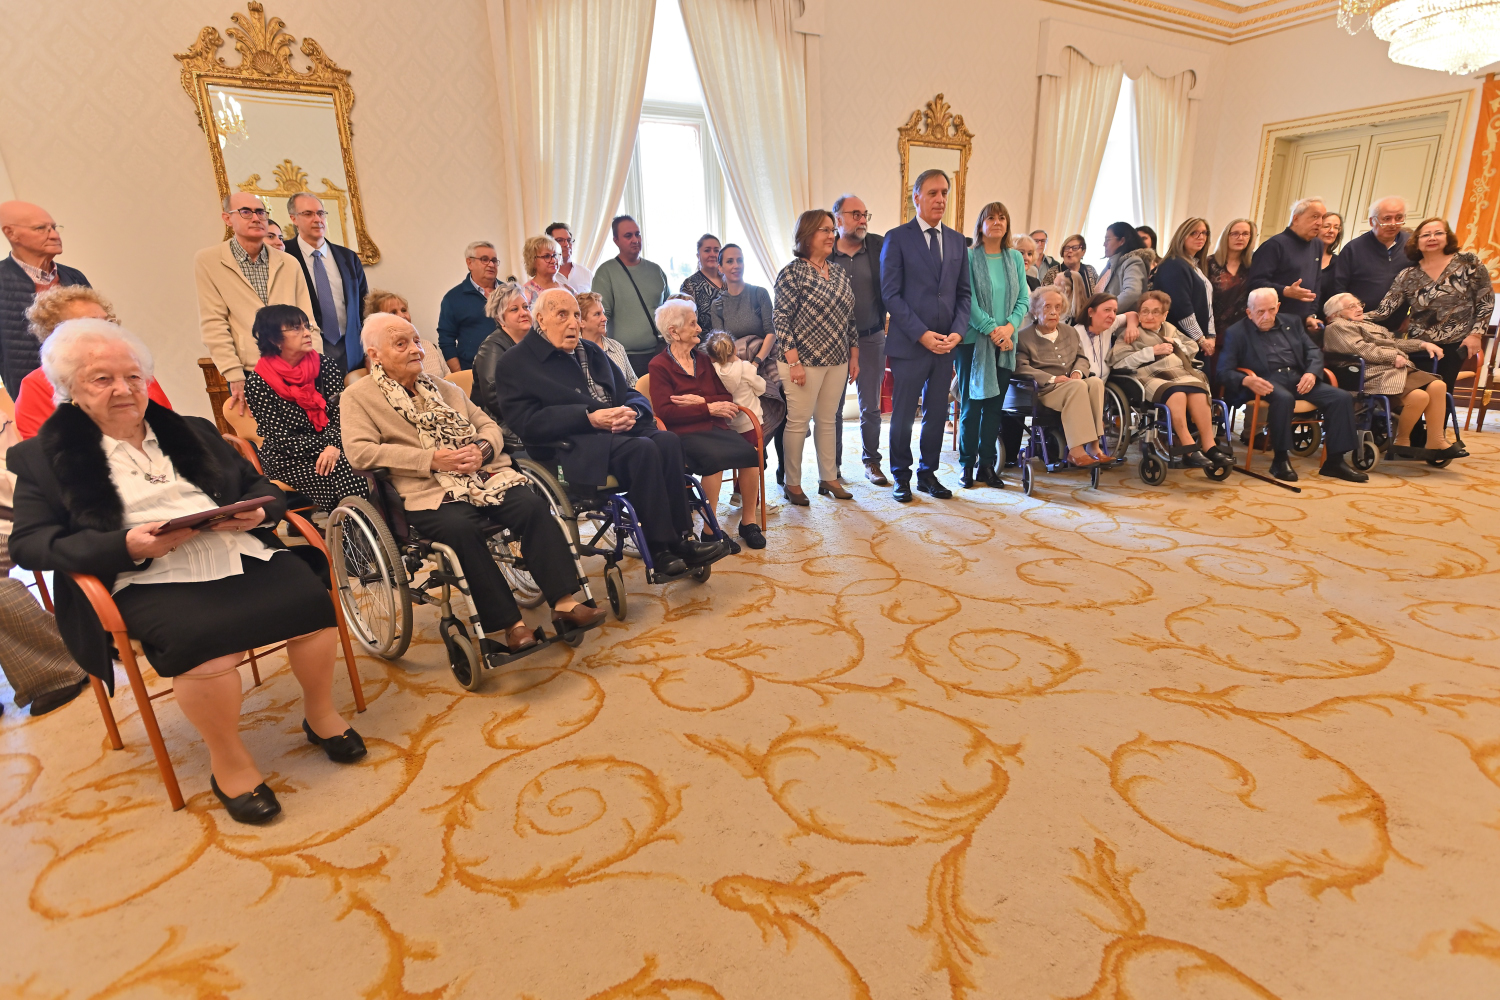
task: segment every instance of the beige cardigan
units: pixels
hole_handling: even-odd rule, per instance
[[[226,242],[198,251],[194,263],[202,342],[222,375],[231,382],[244,380],[246,369],[252,369],[262,356],[253,334],[253,318],[263,305]],[[298,306],[307,314],[311,328],[318,329],[306,280],[297,261],[284,252],[268,248],[270,254],[267,304],[286,304]],[[322,338],[318,336],[312,338],[316,349],[322,352]]]
[[[416,428],[391,406],[374,377],[358,379],[340,394],[343,446],[348,460],[354,469],[386,468],[391,472],[391,480],[409,510],[434,510],[443,502],[445,492],[433,475],[431,462],[435,450],[422,447]],[[457,385],[446,380],[435,380],[444,400],[473,424],[479,437],[489,442],[494,450],[494,459],[482,468],[491,473],[512,466],[510,458],[503,451],[503,438],[498,424],[470,400]]]

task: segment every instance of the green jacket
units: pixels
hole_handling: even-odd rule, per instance
[[[654,332],[654,312],[666,299],[669,293],[668,278],[660,266],[643,258],[637,266],[628,270],[616,256],[598,265],[590,289],[601,296],[603,309],[608,319],[607,336],[618,341],[631,353],[640,353],[654,350],[663,345]],[[647,312],[642,312],[643,299]],[[638,299],[636,289],[641,293]]]
[[[991,287],[988,262],[982,244],[978,244],[969,250],[972,301],[969,324],[962,342],[970,345],[983,338],[987,339],[992,330],[1007,323],[1013,327],[1012,345],[1025,319],[1029,302],[1029,287],[1025,275],[1023,258],[1018,250],[1008,249],[1002,252],[1010,273],[1010,288],[1007,302],[997,302],[1000,291]],[[1001,367],[1013,368],[1015,360],[1014,345],[1009,352],[998,352],[997,361]]]

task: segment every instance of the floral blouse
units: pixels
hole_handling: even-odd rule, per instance
[[[692,297],[695,307],[699,324],[705,338],[710,328],[712,303],[723,295],[722,285],[717,285],[699,270],[695,272],[683,281],[679,291]]]
[[[1488,326],[1496,302],[1489,272],[1478,256],[1470,252],[1459,252],[1453,256],[1435,282],[1417,264],[1400,272],[1378,308],[1364,315],[1367,322],[1380,323],[1394,315],[1404,304],[1410,307],[1410,325],[1406,336],[1440,345],[1456,344],[1470,335],[1482,336]]]
[[[1219,336],[1224,336],[1231,325],[1246,316],[1247,299],[1248,295],[1249,266],[1242,261],[1237,272],[1231,273],[1226,266],[1219,263],[1216,257],[1209,255],[1207,276],[1214,289],[1212,300],[1215,327]]]

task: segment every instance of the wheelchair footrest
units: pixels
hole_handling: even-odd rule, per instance
[[[517,660],[548,647],[560,637],[548,637],[542,628],[538,627],[532,633],[538,642],[519,651],[513,652],[506,646],[488,637],[483,638],[480,642],[480,648],[486,668],[493,669]]]

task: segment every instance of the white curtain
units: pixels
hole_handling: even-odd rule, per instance
[[[791,259],[797,214],[812,207],[807,128],[805,37],[793,29],[793,18],[801,13],[801,0],[681,0],[683,17],[703,87],[707,112],[735,209],[747,231],[747,240],[766,274],[774,275]]]
[[[1071,47],[1065,50],[1065,70],[1062,76],[1041,76],[1029,226],[1052,232],[1055,245],[1082,228],[1096,184],[1123,78],[1123,64],[1099,67]]]
[[[542,228],[554,220],[569,223],[576,237],[575,259],[591,266],[604,253],[609,235],[609,221],[619,203],[639,123],[653,27],[655,0],[487,0],[492,46],[500,97],[505,246],[497,249],[510,268],[500,272],[522,275],[521,252],[525,238],[542,234]]]
[[[1134,135],[1142,220],[1159,234],[1163,253],[1178,221],[1174,213],[1183,176],[1189,115],[1189,93],[1197,81],[1193,71],[1187,70],[1168,78],[1157,76],[1148,69],[1134,83],[1135,115]]]

